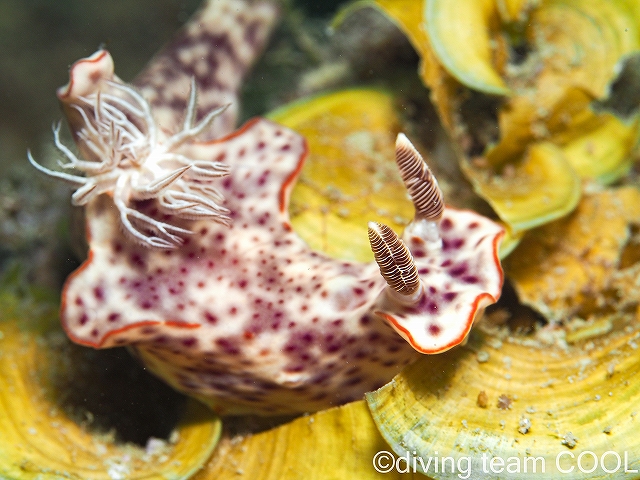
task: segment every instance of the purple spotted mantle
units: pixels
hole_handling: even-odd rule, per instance
[[[473,213],[447,209],[441,222],[442,248],[433,256],[419,237],[404,238],[418,265],[426,293],[419,306],[396,305],[376,264],[337,261],[312,250],[290,228],[287,199],[307,154],[305,140],[291,130],[260,118],[223,137],[234,115],[220,119],[204,137],[218,140],[186,142],[181,148],[184,156],[228,164],[229,174],[215,180],[231,219],[231,226],[208,220],[171,219],[171,223],[192,232],[178,249],[154,249],[133,241],[124,233],[111,190],[88,202],[86,210],[90,257],[68,280],[63,293],[62,324],[73,341],[97,348],[129,345],[152,371],[179,390],[201,399],[222,414],[274,414],[313,411],[362,397],[364,392],[380,387],[421,354],[445,350],[464,339],[478,311],[499,297],[502,276],[496,252],[502,232],[497,225]],[[144,80],[151,70],[161,71],[170,59],[190,75],[198,74],[198,58],[184,33],[180,45],[185,51],[159,57],[137,84],[150,103],[160,131],[175,133],[186,104],[189,78],[164,71],[165,85]],[[78,62],[60,96],[70,117],[77,95],[112,89],[106,81],[120,81],[103,65],[86,64],[96,59]],[[235,90],[219,81],[197,81],[208,110],[220,104],[220,96]],[[131,202],[137,211],[160,221],[170,220],[158,208],[155,198]],[[73,129],[79,128],[78,115],[69,118]],[[243,36],[255,40],[257,26]],[[89,151],[79,138],[79,151]],[[188,69],[178,61],[191,62]],[[215,61],[226,65],[224,57]],[[182,82],[180,89],[171,82]]]

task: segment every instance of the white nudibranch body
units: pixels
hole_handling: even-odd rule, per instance
[[[462,343],[479,313],[501,295],[502,275],[497,249],[504,230],[500,226],[474,212],[446,208],[437,181],[419,152],[403,134],[396,141],[396,163],[415,208],[415,217],[400,236],[386,225],[370,221],[368,234],[375,261],[366,263],[333,258],[309,247],[291,225],[288,199],[307,158],[307,143],[297,132],[260,117],[227,134],[214,128],[231,112],[216,107],[225,103],[210,92],[222,83],[196,78],[189,89],[186,75],[196,70],[192,64],[183,65],[182,82],[161,62],[162,81],[141,92],[115,77],[112,59],[104,50],[73,64],[68,85],[57,91],[82,158],[60,143],[58,127],[54,128],[55,144],[67,159],[56,172],[31,161],[40,171],[78,186],[72,203],[84,205],[90,251],[87,261],[69,276],[63,290],[60,314],[63,329],[74,342],[95,348],[128,346],[149,370],[177,389],[204,401],[219,413],[276,415],[314,411],[361,398],[364,393],[379,388],[421,354],[440,353]],[[196,123],[196,82],[203,101],[212,111]],[[190,39],[200,46],[200,37]]]
[[[113,81],[105,81],[105,90],[79,97],[71,106],[81,117],[83,125],[74,133],[90,159],[81,159],[60,141],[60,122],[53,127],[55,145],[66,157],[68,163],[58,162],[61,169],[82,172],[84,176],[51,170],[37,163],[29,151],[27,156],[32,165],[42,172],[78,186],[72,197],[73,205],[83,206],[105,192],[112,196],[125,231],[141,244],[158,248],[175,248],[183,243],[183,236],[191,234],[189,230],[150,217],[135,208],[135,201],[156,199],[159,210],[163,213],[186,219],[210,219],[227,226],[230,222],[228,209],[221,206],[224,197],[212,184],[212,180],[229,174],[228,166],[220,162],[192,159],[180,153],[180,147],[202,133],[227,106],[213,110],[200,121],[195,124],[196,102],[196,87],[193,78],[182,131],[167,137],[156,127],[149,103],[131,86]]]

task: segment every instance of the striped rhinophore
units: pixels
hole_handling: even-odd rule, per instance
[[[398,135],[396,142],[396,160],[400,173],[416,209],[416,218],[432,221],[439,220],[442,216],[444,209],[444,205],[443,196],[436,179],[422,157],[403,133]]]

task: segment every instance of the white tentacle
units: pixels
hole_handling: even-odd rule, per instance
[[[41,172],[78,186],[72,197],[73,205],[85,205],[102,193],[110,193],[120,213],[120,220],[124,229],[133,239],[149,247],[166,249],[178,247],[191,232],[184,228],[155,219],[131,207],[135,201],[157,199],[161,210],[175,217],[189,220],[207,218],[226,225],[231,223],[228,210],[219,204],[225,200],[212,183],[217,179],[229,174],[229,166],[204,159],[193,159],[175,151],[183,144],[194,140],[228,105],[215,109],[194,126],[197,94],[193,78],[182,130],[160,142],[149,103],[131,86],[111,81],[105,82],[108,89],[79,98],[79,103],[71,105],[79,114],[83,124],[76,134],[77,141],[83,146],[83,151],[92,158],[81,159],[60,141],[60,123],[53,126],[54,144],[67,160],[58,162],[61,169],[78,171],[79,175],[52,170],[37,163],[29,151],[27,155],[31,164]]]

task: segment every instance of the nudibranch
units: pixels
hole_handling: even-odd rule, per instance
[[[268,415],[314,411],[353,400],[382,385],[421,354],[442,352],[464,341],[477,314],[501,295],[502,273],[497,251],[504,230],[497,224],[473,212],[445,208],[440,188],[423,159],[403,134],[398,137],[395,154],[398,166],[417,213],[405,230],[401,240],[387,225],[369,222],[369,238],[377,262],[363,263],[335,259],[311,249],[291,228],[288,211],[289,195],[307,155],[306,141],[295,132],[265,119],[252,119],[238,130],[211,140],[211,125],[228,112],[218,103],[207,112],[195,106],[201,82],[193,80],[184,84],[182,122],[168,122],[156,113],[153,98],[144,87],[125,84],[114,75],[112,58],[103,50],[73,65],[69,84],[58,91],[81,156],[77,156],[54,136],[56,146],[68,160],[59,166],[74,173],[48,169],[31,160],[41,171],[77,185],[72,201],[85,207],[90,252],[87,261],[67,279],[63,292],[60,321],[72,341],[96,348],[129,346],[145,365],[175,388],[200,399],[222,414],[254,413]]]

